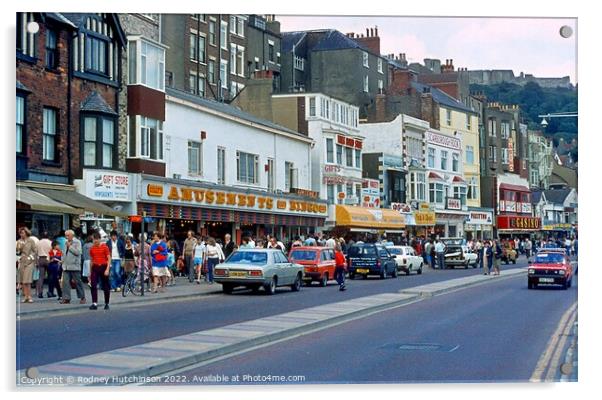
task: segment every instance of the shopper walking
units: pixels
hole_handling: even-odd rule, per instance
[[[80,241],[76,238],[73,230],[66,230],[65,235],[67,240],[65,246],[66,251],[64,255],[62,264],[63,268],[63,281],[62,285],[63,297],[61,304],[69,304],[71,300],[71,282],[72,280],[75,284],[77,295],[80,300],[80,304],[85,304],[85,294],[82,280],[81,279],[81,263],[82,246]]]
[[[203,265],[205,261],[205,243],[202,241],[200,236],[198,236],[194,248],[193,256],[193,260],[196,276],[195,282],[200,285],[200,281],[203,270]]]
[[[346,267],[346,262],[345,257],[342,251],[341,245],[337,243],[334,248],[335,254],[335,278],[339,286],[339,291],[345,291],[346,289],[345,281]]]
[[[111,286],[109,277],[111,268],[111,252],[106,243],[101,242],[101,235],[97,231],[93,235],[93,244],[89,251],[91,264],[91,272],[90,276],[92,304],[89,308],[91,310],[97,310],[98,292],[98,283],[100,282],[104,295],[104,309],[109,311],[109,306]]]
[[[124,269],[126,277],[130,275],[135,269],[135,247],[131,238],[129,236],[125,239],[124,256]]]
[[[435,246],[435,251],[437,255],[437,258],[438,268],[442,270],[446,268],[445,263],[445,246],[443,242],[439,239],[436,243]]]
[[[213,284],[213,274],[214,268],[219,262],[224,260],[224,255],[220,247],[216,244],[215,239],[210,237],[207,241],[206,251],[207,267],[207,280],[209,284]]]
[[[492,251],[494,252],[493,263],[493,268],[494,270],[493,275],[500,275],[500,267],[501,259],[503,252],[500,244],[496,241],[494,239]]]
[[[49,253],[52,249],[52,242],[49,240],[47,232],[43,232],[37,246],[38,258],[38,262],[37,266],[39,274],[39,278],[36,283],[36,292],[38,298],[43,298],[43,288],[44,280],[46,277],[49,259],[48,257]]]
[[[526,237],[524,247],[526,256],[528,261],[530,260],[532,248],[533,245],[530,239]]]
[[[60,249],[60,244],[55,240],[51,244],[52,248],[49,252],[48,274],[49,276],[48,290],[47,297],[50,298],[58,296],[58,301],[62,300],[62,289],[59,282],[60,277],[62,274],[62,268],[61,264],[62,260],[62,253]],[[56,288],[57,294],[54,293]]]
[[[110,238],[106,244],[111,254],[111,265],[110,272],[111,270],[110,281],[111,289],[117,292],[121,291],[123,283],[122,272],[122,261],[124,257],[125,245],[123,239],[119,238],[117,231],[113,230],[110,234]]]
[[[225,240],[224,246],[223,248],[223,252],[226,259],[236,250],[236,244],[231,240],[231,236],[230,234],[226,234],[224,238]]]
[[[490,270],[493,263],[493,254],[491,246],[491,244],[488,240],[485,244],[483,251],[483,267],[484,275],[488,275],[490,274]]]
[[[20,251],[18,270],[18,283],[23,291],[24,303],[33,303],[33,300],[31,296],[31,287],[33,280],[33,270],[36,265],[37,250],[35,242],[31,237],[31,232],[28,228],[22,227],[19,232],[22,244]]]
[[[90,249],[93,244],[93,239],[92,235],[88,235],[84,244],[82,248],[83,261],[82,274],[82,281],[87,282],[90,286],[90,278],[89,280],[91,268]]]
[[[153,241],[150,248],[152,264],[153,282],[153,288],[152,292],[155,293],[158,291],[164,292],[169,272],[167,266],[167,261],[168,251],[167,244],[163,241],[164,235],[154,232],[153,237]]]

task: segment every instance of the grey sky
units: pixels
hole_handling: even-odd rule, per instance
[[[422,62],[423,58],[453,59],[455,68],[466,67],[470,69],[512,69],[517,76],[521,72],[529,73],[539,77],[557,77],[570,76],[572,83],[576,83],[576,40],[577,34],[576,19],[526,18],[392,17],[388,16],[378,17],[307,16],[277,15],[283,32],[288,31],[333,28],[345,33],[352,32],[366,34],[366,28],[378,26],[379,35],[381,40],[381,54],[405,53],[410,62]],[[565,24],[573,29],[573,35],[568,39],[561,37],[559,30]]]

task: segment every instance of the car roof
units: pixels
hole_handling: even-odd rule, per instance
[[[240,248],[235,251],[246,252],[264,252],[266,253],[279,251],[281,252],[283,251],[279,249],[269,248]]]
[[[291,251],[296,250],[330,250],[328,249],[335,250],[331,248],[326,246],[298,246],[291,248]]]

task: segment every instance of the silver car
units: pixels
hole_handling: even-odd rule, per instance
[[[216,266],[214,272],[214,281],[221,284],[224,293],[230,294],[235,287],[243,286],[256,291],[263,287],[267,294],[274,295],[277,286],[290,286],[293,292],[301,289],[304,267],[298,264],[291,263],[282,251],[278,249],[239,249],[230,255],[225,262]]]

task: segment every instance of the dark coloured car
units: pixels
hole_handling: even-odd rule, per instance
[[[360,275],[365,278],[369,275],[378,275],[385,280],[388,276],[397,277],[397,265],[395,257],[383,245],[375,244],[357,244],[349,247],[347,257],[349,275],[350,279],[354,279],[356,275]]]
[[[534,260],[530,265],[528,271],[528,288],[531,289],[535,288],[539,285],[561,285],[564,290],[572,285],[573,270],[569,259],[566,255],[556,251],[547,251],[543,248],[536,256]]]

